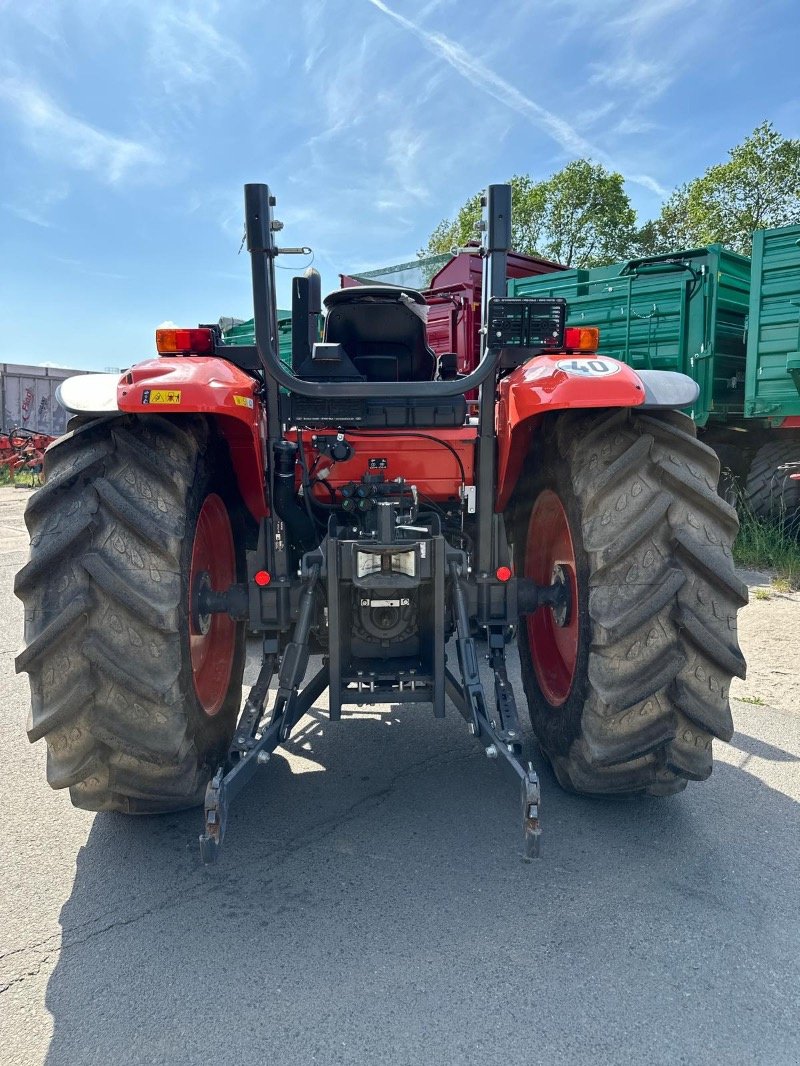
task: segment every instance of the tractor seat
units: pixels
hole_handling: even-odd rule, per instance
[[[436,370],[436,357],[427,344],[425,327],[427,306],[420,292],[396,286],[356,286],[338,290],[325,297],[326,312],[324,342],[340,344],[360,375],[369,382],[433,381]]]

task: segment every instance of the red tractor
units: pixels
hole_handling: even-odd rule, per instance
[[[490,185],[485,199],[483,324],[480,358],[467,370],[434,355],[426,341],[424,300],[418,292],[384,286],[348,287],[327,297],[323,340],[318,342],[319,276],[294,278],[292,370],[279,361],[274,274],[276,257],[274,199],[264,184],[244,187],[254,298],[255,346],[226,347],[214,327],[159,331],[159,356],[122,374],[68,379],[59,398],[73,416],[69,431],[46,452],[46,483],[27,503],[32,556],[15,581],[25,608],[25,644],[16,665],[31,676],[30,740],[47,740],[47,779],[84,809],[146,814],[205,803],[204,860],[214,859],[224,836],[228,804],[326,689],[331,721],[353,704],[428,704],[442,718],[449,697],[478,741],[521,781],[527,854],[539,848],[539,782],[522,754],[523,731],[505,665],[509,644],[518,639],[523,684],[535,735],[563,787],[580,793],[671,795],[712,773],[712,738],[730,739],[733,729],[728,698],[730,679],[746,672],[736,635],[737,609],[747,601],[730,556],[737,515],[716,493],[720,462],[680,410],[693,404],[698,386],[682,374],[638,370],[596,353],[596,329],[566,329],[564,300],[506,298],[511,187]],[[242,708],[242,677],[247,631],[263,637],[261,670]],[[487,693],[479,667],[479,646],[488,661],[494,692]]]

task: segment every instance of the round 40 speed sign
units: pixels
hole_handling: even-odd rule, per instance
[[[584,358],[569,358],[558,361],[557,367],[565,373],[577,376],[588,377],[601,377],[610,376],[619,372],[620,366],[619,362],[597,356],[588,359]]]

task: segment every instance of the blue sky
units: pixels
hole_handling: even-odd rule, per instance
[[[153,354],[153,328],[166,319],[184,325],[251,313],[247,257],[237,254],[242,232],[242,184],[265,180],[278,196],[283,244],[312,246],[325,290],[338,286],[337,272],[411,259],[436,223],[484,185],[523,171],[542,178],[580,155],[619,169],[642,220],[655,214],[671,187],[700,173],[767,117],[786,136],[800,137],[800,86],[795,69],[800,43],[800,5],[792,0],[389,0],[0,0],[0,362],[48,362],[95,369],[128,365]],[[281,292],[285,303],[289,273],[281,273]]]

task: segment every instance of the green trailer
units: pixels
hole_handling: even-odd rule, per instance
[[[800,480],[794,480],[791,475],[800,471],[800,225],[754,232],[753,238],[752,273],[747,340],[747,360],[745,412],[749,420],[765,421],[774,429],[757,450],[747,477],[747,498],[752,510],[763,517],[779,518],[792,532],[800,533]]]
[[[567,300],[567,324],[599,326],[601,353],[613,356],[636,368],[680,371],[694,377],[701,390],[692,414],[697,425],[722,440],[744,421],[746,346],[745,342],[750,280],[750,260],[715,244],[703,248],[633,260],[603,267],[570,270],[510,281],[509,295],[562,296]]]
[[[220,323],[222,330],[223,343],[229,345],[255,345],[254,323],[253,319],[246,320],[222,319]],[[292,363],[291,352],[291,311],[278,310],[277,314],[278,318],[279,354],[282,362],[290,368]]]

